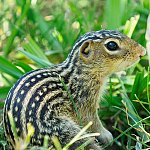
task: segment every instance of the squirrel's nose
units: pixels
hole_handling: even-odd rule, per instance
[[[144,56],[146,53],[146,49],[142,46],[139,44],[138,43],[137,47],[136,47],[139,52],[139,56]]]
[[[146,49],[144,48],[142,48],[140,54],[140,56],[144,56],[146,53]]]

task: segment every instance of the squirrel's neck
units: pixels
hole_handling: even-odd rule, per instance
[[[65,84],[67,88],[69,93],[70,93],[71,97],[69,96],[71,98],[70,100],[74,102],[76,106],[75,107],[77,107],[78,113],[77,113],[74,107],[74,104],[72,102],[72,109],[74,109],[75,110],[73,114],[75,120],[76,119],[77,119],[76,122],[79,122],[78,114],[82,114],[81,120],[82,124],[86,125],[89,121],[93,119],[93,117],[96,118],[96,112],[99,105],[100,96],[101,96],[103,91],[106,78],[101,71],[96,71],[92,68],[89,67],[92,65],[88,65],[90,66],[81,63],[78,59],[78,57],[72,57],[70,60],[70,56],[68,59],[61,64],[56,67],[60,70],[59,75],[63,78],[64,84]]]
[[[105,83],[106,77],[102,76],[102,73],[101,73],[97,71],[93,71],[93,68],[90,68],[90,66],[83,64],[78,60],[78,57],[72,57],[72,60],[68,59],[64,62],[63,62],[61,66],[63,71],[62,72],[60,75],[64,78],[64,81],[73,98],[74,102],[78,105],[78,107],[85,105],[90,105],[92,108],[92,106],[96,109],[98,101],[99,100],[103,90],[103,86]]]

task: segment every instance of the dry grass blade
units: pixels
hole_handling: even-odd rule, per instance
[[[89,133],[86,137],[86,135],[82,137],[82,136],[92,124],[92,122],[90,122],[83,128],[82,128],[80,132],[67,144],[63,149],[64,150],[68,150],[68,149],[72,144],[81,139],[84,137],[84,138],[87,137],[91,137],[91,136]],[[95,136],[99,136],[99,134],[95,134],[97,133],[93,134],[92,133],[92,137],[94,135]]]

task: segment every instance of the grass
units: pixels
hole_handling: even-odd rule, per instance
[[[28,0],[21,1],[17,0],[1,0],[0,3],[0,70],[0,116],[2,116],[2,110],[4,105],[4,101],[9,90],[19,77],[33,69],[45,67],[62,62],[67,56],[77,38],[81,35],[92,30],[100,30],[101,28],[110,29],[116,29],[128,35],[145,47],[150,51],[149,39],[148,34],[150,31],[147,29],[147,35],[145,40],[145,35],[147,27],[147,20],[150,9],[150,0],[141,0],[137,1],[133,0],[108,0],[104,1],[94,0],[93,1],[83,0],[76,1],[72,0],[67,1],[63,0],[44,1]],[[108,92],[104,95],[104,99],[101,103],[101,110],[99,111],[99,115],[107,127],[114,135],[113,145],[107,145],[107,149],[119,149],[123,150],[130,149],[146,149],[150,148],[150,86],[150,76],[148,55],[145,55],[137,65],[125,71],[124,73],[111,76],[107,88]],[[5,149],[6,143],[3,133],[4,133],[2,125],[0,126],[0,144],[3,149]]]

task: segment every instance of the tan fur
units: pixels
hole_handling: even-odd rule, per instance
[[[35,129],[35,133],[31,140],[31,145],[42,145],[44,135],[47,134],[50,138],[53,136],[57,136],[64,147],[81,129],[81,125],[71,99],[73,99],[81,117],[82,127],[91,121],[94,123],[87,132],[101,133],[97,138],[100,143],[105,144],[109,143],[113,138],[111,133],[106,129],[103,126],[98,115],[97,110],[99,107],[99,100],[103,93],[105,84],[107,79],[111,74],[125,69],[140,59],[140,56],[144,56],[145,49],[140,45],[134,41],[118,32],[107,30],[103,30],[101,31],[93,32],[85,34],[80,40],[76,42],[71,53],[63,63],[50,68],[33,71],[21,78],[11,90],[6,100],[4,111],[4,120],[5,134],[9,142],[14,146],[13,138],[11,134],[12,131],[10,126],[7,112],[10,111],[15,119],[15,123],[17,128],[17,133],[22,139],[24,134],[26,136],[26,126],[29,121]],[[106,45],[110,40],[118,44],[118,49],[114,51],[109,50]],[[97,150],[101,149],[97,142],[93,142],[86,147],[87,150],[92,149]],[[83,139],[73,144],[69,150],[73,150],[86,141],[88,139]],[[61,79],[63,80],[68,89],[64,88]],[[51,147],[51,140],[50,142],[49,141]]]

